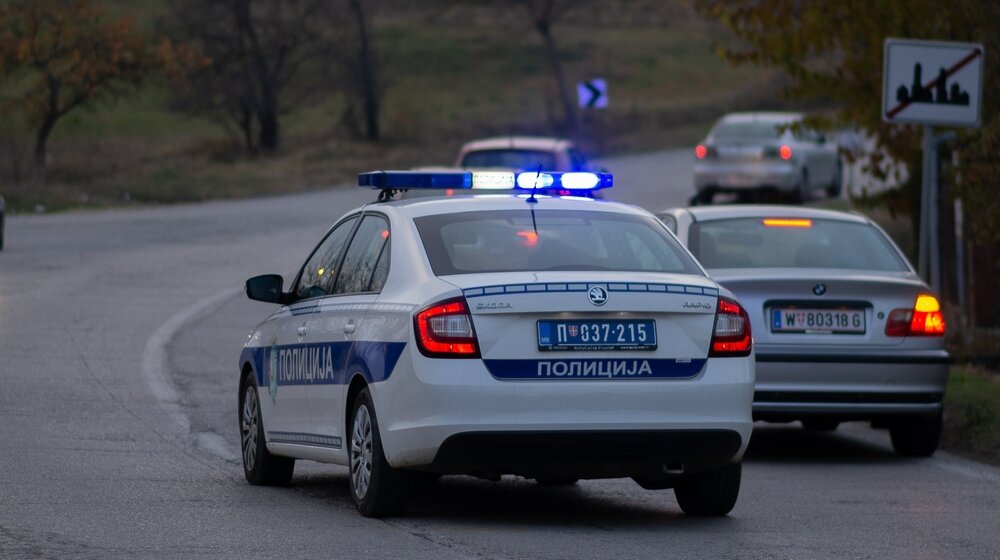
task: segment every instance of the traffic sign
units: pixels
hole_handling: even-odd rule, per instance
[[[981,44],[914,40],[890,38],[885,40],[884,57],[882,116],[884,121],[894,123],[910,123],[945,126],[979,127],[980,121],[984,49]]]
[[[596,78],[587,81],[579,82],[577,85],[579,104],[581,108],[587,108],[602,109],[608,107],[607,85],[605,80],[601,78]]]

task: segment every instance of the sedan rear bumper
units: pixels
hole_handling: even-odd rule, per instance
[[[931,414],[941,410],[950,359],[944,349],[909,353],[884,353],[864,355],[836,354],[761,354],[757,356],[757,374],[753,410],[754,419],[784,421],[820,416],[849,420],[868,420],[903,414]]]
[[[700,191],[706,189],[711,189],[717,191],[741,191],[768,187],[786,191],[790,191],[796,188],[800,176],[795,166],[789,163],[754,162],[736,163],[696,164],[694,171],[696,189]]]

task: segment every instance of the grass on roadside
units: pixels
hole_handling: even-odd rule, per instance
[[[952,368],[946,392],[945,403],[944,429],[942,436],[942,448],[957,454],[996,465],[1000,465],[1000,373],[973,366],[962,365]]]

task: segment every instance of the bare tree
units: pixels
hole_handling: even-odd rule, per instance
[[[289,108],[310,98],[332,74],[326,63],[337,50],[340,41],[337,34],[338,12],[329,0],[178,0],[165,27],[172,39],[199,51],[209,63],[195,69],[187,76],[186,87],[175,89],[173,103],[175,108],[195,113],[206,114],[235,125],[241,130],[247,150],[251,153],[276,151],[280,142],[280,116]]]
[[[521,4],[526,8],[536,30],[542,37],[556,83],[560,100],[563,110],[564,120],[563,124],[566,129],[574,132],[578,127],[578,119],[575,105],[564,75],[558,50],[552,28],[564,15],[579,2],[572,0],[520,0]]]
[[[365,9],[365,0],[348,0],[348,5],[354,19],[356,37],[354,41],[355,51],[344,63],[348,70],[349,83],[354,85],[349,90],[359,98],[363,108],[365,119],[365,133],[367,138],[374,141],[380,139],[380,129],[379,122],[381,93],[380,89],[376,50],[370,32],[370,18]]]

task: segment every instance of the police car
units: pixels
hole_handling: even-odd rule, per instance
[[[253,331],[239,359],[239,416],[244,473],[251,484],[280,485],[290,482],[297,458],[347,465],[352,497],[363,516],[395,515],[404,511],[418,473],[522,476],[546,484],[574,484],[578,479],[631,477],[647,490],[673,488],[682,511],[698,515],[724,515],[734,507],[740,487],[741,459],[750,437],[754,366],[749,319],[735,297],[710,279],[690,254],[654,216],[636,207],[586,198],[546,196],[547,190],[583,192],[612,186],[611,175],[590,173],[432,172],[375,172],[359,175],[359,186],[380,190],[378,200],[341,216],[312,252],[286,290],[280,275],[256,276],[245,283],[249,298],[281,305]],[[520,189],[521,195],[481,195],[391,200],[393,192],[406,189],[459,189],[471,193]]]

